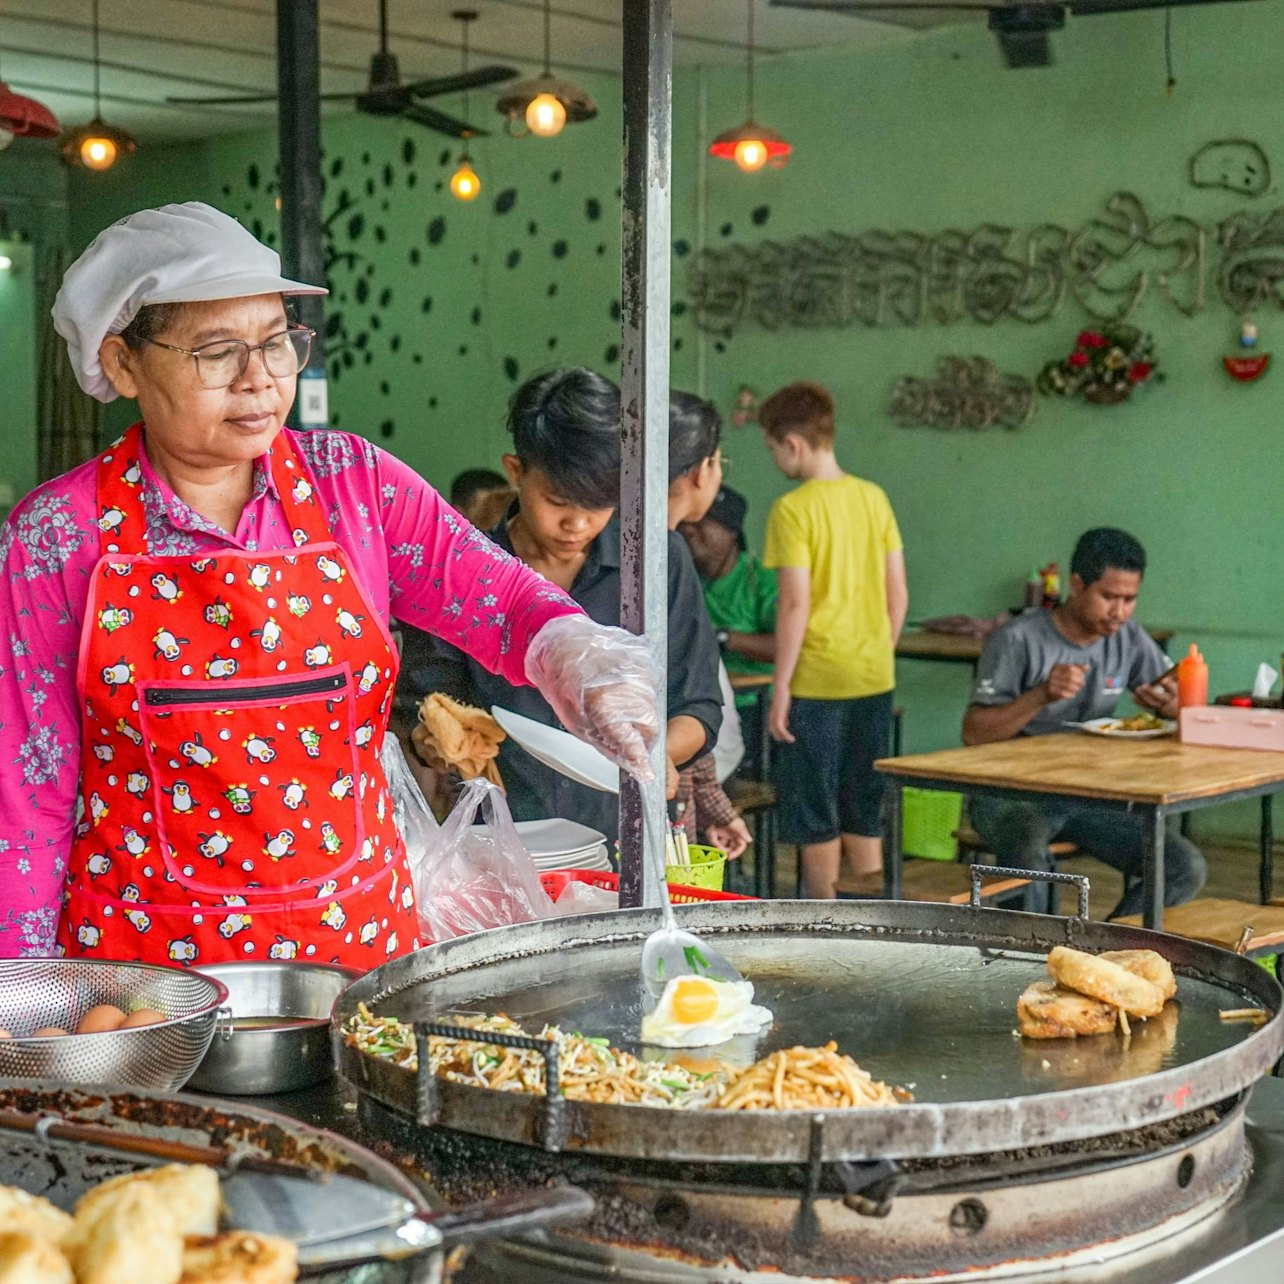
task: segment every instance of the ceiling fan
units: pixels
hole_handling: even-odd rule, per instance
[[[1222,3],[1226,0],[1063,0],[1051,3],[1015,1],[1011,3],[985,3],[981,0],[770,0],[775,7],[854,13],[892,14],[902,10],[977,11],[988,13],[988,27],[997,37],[1006,65],[1010,68],[1048,67],[1053,61],[1048,35],[1064,28],[1067,13],[1076,17],[1099,16],[1140,10],[1163,9],[1179,5]]]
[[[353,100],[358,111],[377,116],[396,117],[420,124],[451,137],[464,139],[485,135],[489,132],[439,111],[418,100],[485,86],[514,78],[520,73],[514,68],[498,65],[484,66],[449,75],[402,84],[397,58],[388,48],[387,0],[379,0],[379,50],[372,55],[368,83],[365,91],[320,94],[321,101]],[[168,97],[166,102],[199,105],[238,105],[276,101],[276,93],[228,97]]]

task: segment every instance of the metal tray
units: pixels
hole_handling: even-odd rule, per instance
[[[75,1120],[118,1128],[127,1133],[220,1147],[239,1154],[290,1162],[321,1172],[342,1172],[395,1192],[423,1210],[428,1206],[421,1191],[397,1169],[359,1145],[340,1136],[269,1111],[180,1095],[166,1095],[0,1078],[0,1109],[28,1114],[53,1113]],[[145,1160],[86,1146],[53,1145],[30,1135],[0,1132],[0,1182],[40,1194],[69,1211],[84,1192],[110,1177],[147,1166]],[[440,1280],[441,1254],[428,1254],[418,1259],[373,1264],[350,1271],[332,1272],[312,1277],[328,1284],[424,1284]]]
[[[782,1047],[834,1041],[876,1077],[912,1088],[914,1103],[890,1108],[827,1112],[719,1112],[604,1105],[480,1089],[419,1076],[336,1042],[340,1072],[362,1093],[419,1122],[548,1149],[670,1160],[774,1163],[957,1155],[1070,1141],[1145,1126],[1233,1097],[1269,1071],[1284,1047],[1281,988],[1263,968],[1228,951],[1174,936],[1104,923],[973,907],[892,902],[745,901],[678,907],[680,925],[711,937],[776,1015],[775,1024],[749,1047],[723,1046],[718,1053],[748,1061]],[[503,1012],[530,1028],[549,1021],[636,1049],[643,999],[638,973],[639,943],[657,924],[653,910],[633,910],[535,922],[448,941],[392,962],[354,983],[335,1005],[337,1027],[363,1002],[377,1012],[416,1022],[439,1021],[452,1012]],[[1062,1042],[1015,1038],[1015,1000],[1027,983],[1046,975],[1045,954],[1058,943],[1088,950],[1152,948],[1169,958],[1179,975],[1177,1000],[1164,1015],[1136,1026],[1134,1034]],[[1218,1009],[1259,1005],[1273,1015],[1260,1028],[1220,1022]]]

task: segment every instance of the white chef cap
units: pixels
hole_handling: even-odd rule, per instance
[[[207,301],[279,293],[286,295],[325,295],[327,289],[283,278],[279,255],[259,241],[236,220],[203,202],[188,202],[144,210],[125,217],[101,232],[67,271],[51,311],[57,332],[65,339],[78,383],[88,394],[105,403],[118,396],[101,367],[98,351],[105,336],[122,332],[144,306],[161,303]]]

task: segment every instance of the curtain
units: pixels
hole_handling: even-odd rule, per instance
[[[37,433],[38,480],[44,481],[68,471],[94,455],[97,450],[100,404],[80,389],[68,358],[65,342],[55,331],[51,315],[51,307],[71,257],[65,248],[50,250],[44,255],[39,277],[38,334]]]

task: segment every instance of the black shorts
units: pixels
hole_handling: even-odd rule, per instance
[[[836,700],[793,698],[789,726],[797,742],[776,745],[775,777],[779,799],[779,834],[781,841],[797,844],[812,844],[830,841],[845,833],[876,838],[882,831],[883,778],[872,768],[875,760],[889,755],[893,720],[893,692],[873,696]]]

